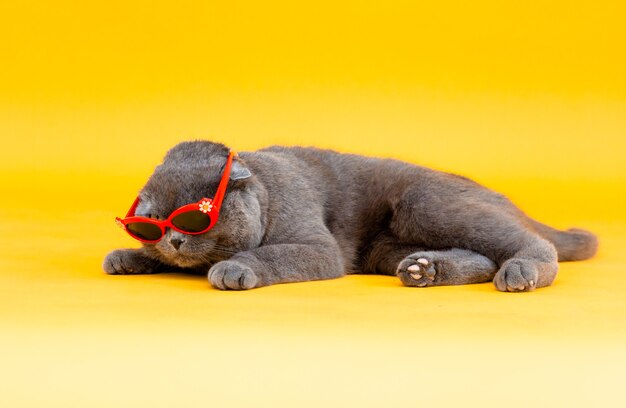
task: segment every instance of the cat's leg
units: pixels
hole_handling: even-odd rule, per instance
[[[558,258],[556,250],[553,245],[549,242],[536,235],[532,234],[519,244],[518,249],[510,258],[505,261],[500,263],[500,268],[496,274],[494,280],[494,284],[498,290],[511,292],[528,291],[551,285],[556,277],[558,270]]]
[[[397,239],[388,237],[378,239],[373,245],[366,262],[366,272],[390,275],[397,275],[405,286],[416,286],[420,287],[470,284],[488,282],[492,280],[498,269],[495,263],[488,258],[475,252],[456,248],[444,250],[428,250],[414,246],[397,243]]]
[[[493,279],[498,269],[496,264],[488,258],[475,252],[468,250],[454,248],[449,250],[429,251],[418,251],[411,254],[402,260],[397,267],[396,274],[405,286],[415,286],[419,287],[469,284],[489,282]]]
[[[104,271],[109,274],[151,274],[160,272],[163,268],[163,264],[151,257],[147,255],[143,248],[137,249],[120,249],[110,252],[105,258],[103,265]]]
[[[494,284],[498,290],[512,292],[533,290],[538,287],[548,286],[552,283],[558,270],[557,253],[553,245],[535,233],[510,208],[511,204],[488,202],[493,197],[481,190],[476,193],[464,191],[460,194],[422,189],[410,188],[395,205],[391,226],[392,231],[401,241],[422,243],[435,248],[459,248],[468,249],[486,256],[497,264],[499,269],[494,278]]]
[[[208,279],[214,287],[221,289],[243,290],[280,283],[297,282],[336,278],[345,275],[342,255],[334,239],[329,234],[329,239],[314,243],[300,244],[286,244],[266,245],[250,250],[238,253],[227,260],[219,262],[211,267],[208,273]]]

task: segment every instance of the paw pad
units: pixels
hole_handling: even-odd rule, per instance
[[[415,265],[410,265],[407,269],[410,273],[411,277],[416,280],[421,278],[423,276],[418,272],[420,271],[420,267],[419,266],[414,264]]]
[[[400,263],[397,270],[397,274],[403,283],[407,286],[415,286],[422,287],[432,285],[435,279],[436,273],[435,264],[424,257],[409,256]]]

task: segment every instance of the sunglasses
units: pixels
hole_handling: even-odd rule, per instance
[[[197,235],[205,233],[213,227],[217,221],[220,209],[228,183],[232,161],[237,154],[231,151],[226,162],[225,168],[213,199],[204,198],[197,202],[185,205],[177,209],[165,220],[160,221],[151,218],[134,215],[140,200],[138,196],[124,218],[116,217],[116,223],[132,237],[142,242],[151,243],[156,243],[166,234],[166,227],[188,235]]]

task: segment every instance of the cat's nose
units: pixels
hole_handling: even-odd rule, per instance
[[[176,237],[172,238],[170,240],[171,245],[177,250],[178,250],[182,243],[186,242],[185,241],[184,239]]]

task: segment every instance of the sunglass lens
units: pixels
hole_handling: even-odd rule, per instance
[[[188,211],[182,213],[178,215],[172,219],[172,224],[179,229],[185,232],[199,232],[203,231],[207,229],[211,223],[211,219],[209,215],[200,211]]]
[[[153,224],[145,222],[137,222],[133,223],[130,223],[126,225],[127,230],[134,236],[141,239],[151,241],[157,240],[161,238],[162,234],[161,229],[157,226]]]

